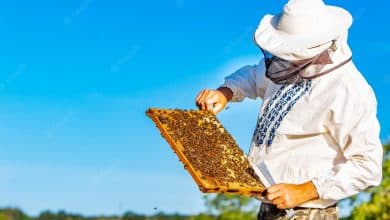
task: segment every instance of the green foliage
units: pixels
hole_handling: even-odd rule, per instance
[[[216,217],[212,215],[203,213],[200,214],[192,217],[191,216],[190,220],[216,220]]]
[[[253,198],[243,196],[224,194],[216,194],[218,195],[206,196],[204,197],[206,202],[206,206],[208,209],[209,216],[215,216],[215,219],[222,220],[247,220],[256,219],[256,215],[258,207]]]
[[[49,211],[44,211],[38,216],[37,220],[82,220],[86,219],[84,218],[80,215],[71,214],[67,213],[64,211],[59,211],[58,213],[54,213]]]
[[[137,214],[133,212],[127,212],[122,216],[105,216],[89,217],[85,217],[81,215],[67,213],[64,211],[60,211],[56,213],[55,212],[47,211],[42,212],[39,216],[35,218],[29,217],[19,210],[17,209],[0,209],[0,220],[191,220],[194,218],[187,216],[183,216],[178,214],[174,214],[170,215],[160,212],[153,216],[146,216]],[[203,218],[198,220],[204,220]]]
[[[185,216],[177,214],[167,214],[160,212],[152,216],[146,216],[131,212],[127,212],[120,216],[115,216],[107,217],[103,216],[93,217],[84,217],[80,215],[70,214],[63,211],[58,212],[44,211],[38,216],[35,218],[29,217],[21,211],[17,209],[0,209],[0,220],[254,220],[256,215],[257,206],[251,198],[233,195],[207,195],[209,196],[204,196],[205,202],[208,209],[207,213],[202,213],[198,215],[190,216]]]
[[[123,216],[123,220],[142,220],[146,218],[133,212],[126,212]]]
[[[31,220],[31,218],[30,218],[24,214],[21,210],[17,209],[9,208],[4,209],[0,210],[0,220]]]

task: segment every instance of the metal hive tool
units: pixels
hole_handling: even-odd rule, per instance
[[[205,193],[227,193],[253,196],[261,194],[266,189],[255,173],[248,160],[233,138],[211,112],[195,110],[178,110],[156,109],[148,109],[147,114],[153,121],[176,154],[184,165],[185,169],[189,172],[201,191]]]

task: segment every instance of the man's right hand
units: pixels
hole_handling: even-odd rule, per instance
[[[232,99],[233,93],[229,88],[225,87],[221,87],[216,90],[212,90],[208,89],[204,90],[201,91],[196,98],[196,104],[200,110],[207,110],[212,111],[215,115],[219,112],[224,109],[228,102]]]

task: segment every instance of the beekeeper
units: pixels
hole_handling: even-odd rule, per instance
[[[351,51],[347,43],[348,30],[352,23],[352,17],[347,11],[339,7],[325,5],[322,0],[290,0],[284,7],[283,12],[275,16],[267,15],[263,17],[254,35],[255,41],[265,56],[258,65],[245,66],[226,78],[225,83],[215,90],[207,89],[200,92],[196,99],[197,106],[203,110],[210,110],[217,113],[223,109],[228,102],[239,102],[246,98],[255,99],[259,97],[263,100],[248,157],[255,168],[263,183],[268,187],[266,193],[258,197],[263,201],[257,218],[262,219],[285,219],[289,218],[310,219],[337,219],[337,201],[356,194],[370,187],[380,184],[382,175],[381,170],[383,152],[379,136],[379,124],[376,116],[377,104],[373,90],[353,63]],[[288,216],[285,209],[294,208],[294,216]],[[278,184],[270,184],[270,177]]]

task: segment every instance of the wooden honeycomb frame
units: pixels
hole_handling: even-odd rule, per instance
[[[205,193],[222,193],[237,194],[249,196],[257,196],[263,192],[265,188],[261,181],[257,178],[258,185],[252,186],[243,182],[232,182],[226,183],[219,181],[215,178],[210,178],[204,175],[191,164],[183,151],[184,151],[186,146],[183,146],[179,141],[175,140],[173,136],[169,134],[169,129],[166,124],[161,121],[158,116],[160,114],[166,114],[175,111],[183,111],[181,110],[172,110],[151,108],[146,113],[153,121],[157,127],[160,131],[161,135],[165,138],[173,150],[179,158],[180,161],[184,164],[184,168],[188,171],[198,186],[200,190]],[[227,134],[234,140],[227,131],[223,127],[217,119],[212,113],[203,111],[196,111],[208,114],[208,117],[212,117]],[[248,160],[240,149],[241,156],[245,157],[245,160]],[[255,175],[253,169],[251,176]],[[229,147],[239,147],[236,145],[234,146],[226,146]],[[221,167],[222,170],[227,168]],[[213,159],[211,158],[204,158],[207,159]]]

